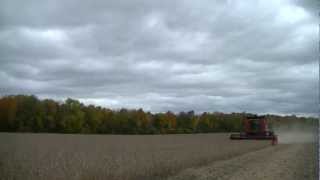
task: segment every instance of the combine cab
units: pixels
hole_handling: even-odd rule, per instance
[[[244,132],[240,132],[239,134],[231,134],[230,139],[235,140],[243,140],[247,139],[260,140],[272,140],[272,144],[274,145],[277,144],[277,137],[272,130],[269,129],[265,116],[259,116],[253,115],[255,116],[248,116],[245,118],[243,122]]]

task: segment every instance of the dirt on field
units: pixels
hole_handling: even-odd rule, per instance
[[[315,152],[313,149],[312,144],[280,144],[280,145],[253,152],[227,160],[215,162],[207,166],[199,168],[190,168],[181,172],[177,175],[168,180],[245,180],[308,180],[312,180],[316,179],[316,166],[313,155]]]
[[[304,143],[282,144],[275,146],[271,146],[269,141],[229,141],[229,134],[204,134],[182,135],[73,135],[51,134],[36,134],[0,133],[0,176],[4,179],[95,179],[121,180],[168,179],[172,180],[183,179],[251,179],[292,179],[296,177],[304,179],[315,179],[315,147],[313,143]]]
[[[316,133],[311,132],[292,130],[294,131],[278,131],[277,133],[279,137],[279,144],[275,146],[270,146],[260,150],[251,152],[232,158],[225,160],[213,162],[209,165],[197,168],[189,168],[168,179],[171,180],[258,180],[313,180],[317,179],[317,165],[316,154],[318,151],[316,148]]]

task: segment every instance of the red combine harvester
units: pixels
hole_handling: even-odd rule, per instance
[[[265,116],[261,116],[254,115],[250,116],[247,116],[244,120],[243,122],[244,132],[241,132],[237,134],[232,134],[230,135],[230,139],[235,140],[244,140],[248,139],[259,140],[272,140],[272,145],[276,145],[278,143],[278,139],[274,132],[273,131],[269,129]]]

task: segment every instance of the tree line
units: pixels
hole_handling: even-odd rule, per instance
[[[194,111],[175,113],[169,111],[164,113],[156,113],[146,112],[142,109],[126,109],[124,108],[117,110],[91,105],[85,105],[77,100],[69,98],[62,102],[58,102],[51,99],[40,100],[36,96],[30,95],[12,95],[8,96],[4,96],[0,98],[0,132],[39,132],[62,133],[85,133],[118,134],[159,134],[182,133],[198,133],[221,132],[234,132],[242,130],[242,120],[246,114],[244,113],[216,113],[205,112],[201,114],[195,114]],[[285,117],[270,115],[276,121]],[[291,116],[288,118],[300,120],[301,118]],[[313,123],[307,117],[303,120]]]

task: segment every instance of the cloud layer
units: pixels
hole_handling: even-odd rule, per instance
[[[237,112],[242,111],[258,113],[298,114],[312,115],[317,112],[318,96],[317,27],[316,1],[291,1],[287,0],[261,1],[213,1],[209,0],[193,1],[152,1],[148,0],[112,1],[97,0],[81,2],[73,0],[64,2],[35,0],[27,2],[2,0],[0,6],[0,95],[15,94],[34,94],[40,97],[60,99],[68,97],[77,98],[86,103],[91,103],[113,108],[142,108],[152,111],[179,111],[194,110],[198,112],[209,111]]]

